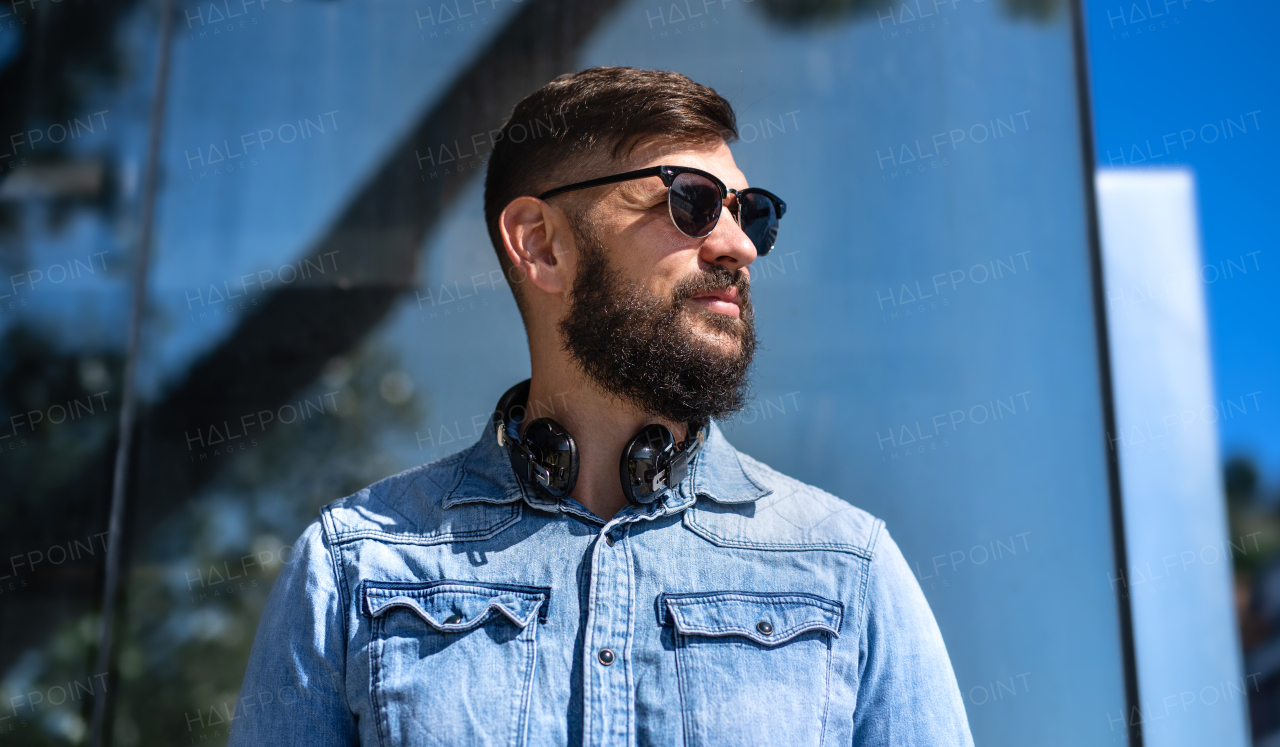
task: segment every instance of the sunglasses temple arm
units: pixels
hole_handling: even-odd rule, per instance
[[[566,192],[589,188],[597,186],[655,175],[661,175],[658,166],[635,171],[618,174],[568,185],[556,188],[539,195],[539,199],[546,199],[552,196]]]

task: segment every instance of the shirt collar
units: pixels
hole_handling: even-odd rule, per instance
[[[697,496],[704,496],[718,503],[733,504],[753,502],[772,493],[754,467],[743,462],[738,451],[727,441],[716,421],[711,420],[707,441],[691,462],[686,478],[674,491],[670,490],[654,505],[664,504],[669,511],[682,509],[693,503]],[[463,503],[505,504],[523,500],[532,507],[555,512],[562,508],[559,501],[543,497],[516,476],[508,452],[498,445],[495,434],[490,427],[476,444],[468,448],[455,482],[441,500],[445,509]]]

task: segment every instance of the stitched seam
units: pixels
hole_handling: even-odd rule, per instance
[[[882,532],[885,526],[885,522],[881,519],[876,519],[871,532],[871,536],[868,545],[867,551],[869,560],[874,559],[875,548],[878,542]]]
[[[462,539],[485,539],[489,538],[510,524],[509,520],[504,523],[481,529],[456,531],[444,533],[425,534],[392,533],[379,530],[358,530],[340,535],[337,539],[338,543],[344,544],[356,539],[377,539],[399,544],[423,544],[428,545]]]
[[[824,704],[821,722],[819,743],[820,747],[825,743],[826,727],[829,714],[831,697],[831,676],[834,645],[834,641],[828,640],[827,657],[827,665],[825,675],[824,698]]]
[[[351,635],[348,625],[347,616],[354,600],[350,594],[345,575],[342,571],[345,565],[341,547],[332,541],[330,534],[332,523],[332,517],[329,513],[329,506],[323,506],[321,510],[321,518],[322,540],[330,549],[330,564],[335,576],[335,581],[339,595],[339,604],[341,611],[341,621],[344,639],[349,644]],[[344,650],[343,665],[343,674],[345,682],[346,670],[346,659]],[[343,691],[344,701],[346,697],[344,685]]]
[[[341,569],[345,567],[346,562],[342,555],[342,547],[332,545],[330,555],[331,567],[335,574],[335,579],[339,596],[338,604],[340,620],[343,632],[342,677],[341,696],[349,711],[351,710],[347,695],[346,681],[347,677],[347,649],[351,642],[351,632],[348,625],[348,616],[351,611],[354,600],[349,591],[345,574]],[[329,538],[323,537],[326,542]]]
[[[374,719],[380,745],[385,745],[387,741],[386,733],[390,727],[389,723],[384,725],[384,720],[389,718],[389,714],[384,711],[383,705],[378,696],[381,690],[380,681],[381,665],[384,643],[382,639],[382,618],[375,618],[371,627],[371,646],[374,650],[371,654],[370,687],[371,701],[374,708]]]
[[[402,588],[381,586],[376,582],[366,582],[367,595],[390,598],[398,596],[427,597],[442,593],[462,594],[485,598],[493,597],[488,592],[499,591],[512,594],[529,601],[538,600],[547,592],[545,588],[534,587],[504,588],[500,586],[470,585],[455,583],[436,583],[429,587],[410,587]]]
[[[827,623],[818,622],[802,624],[782,631],[777,631],[777,638],[771,636],[767,637],[755,632],[753,627],[733,626],[685,626],[682,630],[683,635],[695,635],[700,634],[710,636],[740,635],[767,646],[775,645],[785,642],[796,635],[812,630],[824,630],[837,635],[837,631]]]
[[[405,544],[427,546],[447,543],[453,541],[470,541],[488,539],[503,531],[519,521],[521,517],[520,505],[512,504],[512,515],[499,523],[482,529],[433,534],[422,534],[390,533],[377,530],[357,530],[337,535],[333,540],[334,545],[343,544],[365,539],[373,539],[392,544]]]
[[[521,747],[527,739],[527,727],[532,686],[536,665],[537,648],[536,643],[536,626],[523,630],[517,639],[528,636],[526,648],[525,665],[527,672],[521,697],[516,698],[514,703],[515,713],[512,719],[512,732],[510,743],[515,747]]]
[[[319,513],[326,537],[331,542],[340,534],[337,529],[336,525],[336,521],[331,515],[333,503],[321,506]]]
[[[546,587],[516,584],[479,582],[450,579],[422,582],[394,582],[365,580],[363,588],[369,591],[395,591],[399,594],[419,594],[431,592],[437,589],[449,589],[453,587],[468,591],[476,590],[499,591],[532,596],[551,593],[550,587]]]
[[[488,585],[449,581],[426,582],[426,585],[412,584],[402,587],[395,582],[363,582],[361,592],[365,603],[361,605],[363,613],[371,617],[379,617],[392,607],[408,607],[429,624],[437,625],[425,611],[412,604],[398,603],[387,603],[373,610],[373,599],[392,600],[398,597],[406,597],[412,599],[424,599],[441,594],[462,595],[482,599],[493,599],[495,591],[513,595],[519,599],[536,603],[523,619],[515,617],[503,607],[490,601],[481,617],[472,619],[474,623],[465,628],[451,629],[445,632],[461,632],[472,629],[487,621],[493,612],[505,617],[522,628],[532,624],[535,618],[540,622],[545,622],[549,606],[550,588],[499,584]]]
[[[439,632],[448,634],[455,633],[465,633],[480,627],[492,620],[499,618],[512,619],[493,606],[487,607],[482,614],[470,620],[462,627],[444,628],[442,623],[436,621],[419,608],[412,605],[401,603],[391,603],[380,608],[375,618],[381,619],[385,617],[383,613],[395,609],[407,609],[411,611],[420,619]],[[529,622],[512,621],[522,628],[527,626]]]
[[[761,592],[751,592],[723,590],[721,591],[667,594],[667,599],[680,601],[682,606],[707,605],[726,600],[737,601],[789,602],[811,606],[838,606],[837,602],[804,592],[783,592],[779,593]]]
[[[687,689],[690,674],[687,670],[689,662],[682,662],[681,650],[686,650],[684,638],[678,630],[673,630],[673,644],[678,686],[681,702],[682,727],[684,740],[686,747],[694,744],[694,730],[695,726],[692,722],[692,716]]]
[[[445,590],[444,592],[421,593],[417,592],[386,594],[370,593],[366,596],[371,599],[392,600],[403,597],[414,599],[425,599],[447,593],[450,597],[467,596],[492,602],[493,596],[478,592]],[[521,601],[532,602],[540,602],[542,599],[541,595],[533,595],[514,593]],[[374,616],[378,613],[371,611]]]
[[[625,676],[627,690],[626,699],[628,703],[626,725],[626,744],[634,744],[636,731],[635,722],[636,717],[633,654],[633,645],[636,635],[635,626],[637,615],[635,569],[635,560],[630,538],[630,528],[624,530],[622,539],[624,552],[626,553],[627,565],[626,569],[629,594],[628,602],[627,629],[625,644]]]
[[[752,593],[737,591],[717,591],[713,592],[679,593],[666,593],[662,595],[664,600],[677,601],[677,606],[687,607],[713,605],[718,602],[726,600],[749,602],[790,602],[823,608],[835,613],[842,613],[843,605],[838,602],[807,593],[785,592],[776,594],[764,592]]]
[[[705,527],[698,525],[691,509],[686,517],[686,525],[691,531],[718,546],[765,551],[785,551],[824,550],[844,552],[856,555],[865,559],[871,559],[867,550],[858,546],[838,543],[751,543],[727,539],[712,532]]]
[[[455,499],[447,505],[442,503],[442,507],[449,509],[461,505],[479,503],[494,505],[500,505],[510,503],[519,500],[521,496],[517,493],[513,491],[497,496],[476,495],[474,496],[468,495]]]
[[[870,576],[872,572],[872,558],[867,558],[862,576],[861,587],[859,591],[859,618],[857,626],[860,638],[865,635],[865,630],[868,620],[868,601]],[[871,547],[874,548],[878,541],[885,525],[884,521],[877,519],[872,531]]]

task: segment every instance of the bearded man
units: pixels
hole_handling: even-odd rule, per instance
[[[745,407],[755,340],[749,282],[751,262],[773,248],[786,203],[771,191],[748,187],[727,146],[737,137],[734,111],[715,91],[676,73],[604,66],[561,76],[517,104],[490,156],[484,198],[489,234],[516,299],[530,341],[531,377],[500,396],[489,432],[464,451],[391,477],[324,507],[275,583],[256,636],[232,729],[232,745],[929,745],[972,745],[964,708],[940,632],[914,576],[880,519],[734,449],[716,423]]]

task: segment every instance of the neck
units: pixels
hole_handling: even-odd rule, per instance
[[[619,463],[623,449],[643,426],[658,422],[669,428],[677,442],[685,438],[688,426],[648,414],[617,398],[602,391],[566,360],[540,361],[534,359],[527,413],[519,427],[521,434],[528,422],[541,417],[552,418],[569,431],[577,444],[579,460],[578,474],[572,497],[606,522],[627,504],[619,476]]]

